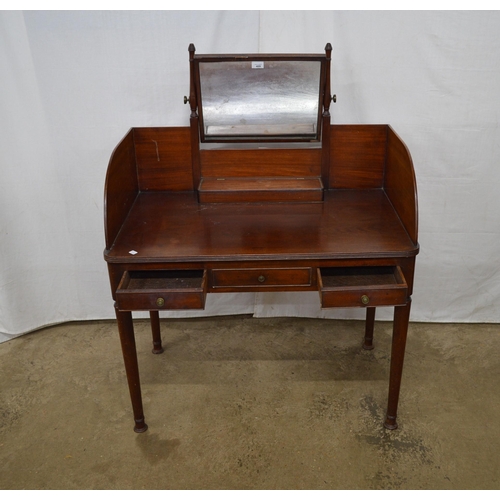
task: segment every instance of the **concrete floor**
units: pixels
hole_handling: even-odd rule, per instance
[[[144,434],[133,433],[133,419],[115,322],[67,323],[26,335],[0,345],[0,489],[473,489],[500,489],[500,360],[499,325],[410,324],[397,431],[383,429],[387,393],[391,323],[376,322],[376,350],[360,350],[363,322],[295,318],[257,319],[244,316],[162,321],[165,354],[152,355],[149,325],[145,320],[135,321],[146,419],[150,429]]]

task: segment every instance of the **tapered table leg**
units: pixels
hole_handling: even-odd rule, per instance
[[[362,346],[364,350],[371,350],[374,348],[373,343],[374,326],[376,307],[367,307],[366,312],[365,331],[364,342]]]
[[[384,425],[386,428],[392,430],[397,429],[398,425],[396,421],[404,359],[411,303],[411,298],[405,306],[396,306],[394,312],[393,333],[391,354],[390,375],[387,416]]]
[[[142,402],[141,390],[138,365],[135,338],[131,311],[119,311],[115,304],[115,309],[124,361],[127,378],[135,422],[134,431],[138,433],[145,432],[149,426],[145,423]]]
[[[164,352],[162,345],[160,326],[159,315],[159,311],[150,311],[150,318],[153,340],[153,348],[152,352],[155,354],[159,354]]]

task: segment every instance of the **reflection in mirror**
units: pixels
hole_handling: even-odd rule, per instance
[[[247,61],[200,62],[199,69],[201,92],[201,108],[202,136],[206,140],[215,140],[237,138],[292,138],[300,140],[318,140],[321,61]]]

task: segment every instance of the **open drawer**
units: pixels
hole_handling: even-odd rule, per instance
[[[398,266],[372,267],[344,267],[318,268],[318,286],[321,302],[323,308],[340,307],[367,307],[404,305],[407,301],[408,287],[403,274]]]
[[[180,309],[204,309],[207,290],[207,278],[205,270],[170,270],[166,271],[128,271],[124,273],[116,292],[116,301],[120,310],[157,310]]]

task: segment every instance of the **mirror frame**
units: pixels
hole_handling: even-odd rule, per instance
[[[227,143],[296,142],[305,143],[321,141],[325,118],[330,118],[329,109],[332,98],[330,94],[330,74],[331,44],[326,45],[324,54],[222,54],[218,55],[208,54],[195,54],[195,46],[191,43],[189,47],[190,75],[190,93],[189,98],[185,97],[185,102],[189,102],[191,110],[191,128],[196,127],[198,137],[196,142],[207,143]],[[205,131],[203,112],[203,99],[202,82],[200,76],[200,63],[212,63],[250,62],[254,61],[270,62],[281,61],[320,61],[320,72],[318,86],[318,115],[316,121],[316,133],[295,135],[287,134],[251,134],[207,135]]]

